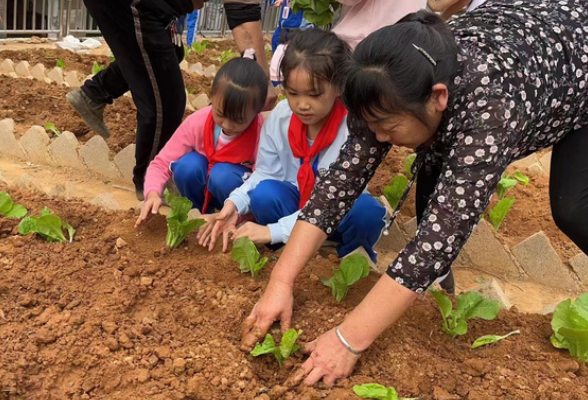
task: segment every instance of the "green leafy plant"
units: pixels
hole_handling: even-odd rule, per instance
[[[191,46],[191,49],[197,53],[200,54],[202,54],[208,46],[210,42],[208,40],[204,40],[201,42],[193,42]]]
[[[171,210],[167,217],[167,228],[168,228],[166,240],[167,247],[176,248],[185,240],[190,233],[206,223],[206,221],[202,219],[196,219],[188,220],[188,214],[192,207],[192,203],[188,198],[172,195],[166,188],[164,195],[167,203],[171,208]]]
[[[292,12],[297,13],[303,10],[304,14],[304,18],[310,23],[315,24],[318,26],[324,26],[330,24],[332,21],[334,12],[340,7],[340,3],[334,0],[292,0],[291,4],[292,8]]]
[[[515,202],[515,199],[510,197],[501,199],[490,211],[489,214],[489,220],[492,225],[494,229],[498,231],[501,225],[511,209]]]
[[[191,47],[186,45],[184,45],[184,57],[186,57],[193,51]]]
[[[416,158],[416,153],[413,153],[408,156],[405,160],[404,165],[404,171],[406,175],[409,179],[413,177],[412,171],[412,167],[414,162]]]
[[[4,192],[0,192],[0,215],[6,218],[17,218],[19,219],[25,217],[29,211],[25,207],[19,204],[15,204],[7,192],[3,191]]]
[[[487,299],[475,292],[470,292],[457,296],[458,307],[454,311],[451,300],[448,297],[437,291],[431,290],[431,293],[436,300],[443,319],[442,324],[443,331],[454,338],[459,335],[463,335],[467,333],[467,321],[476,318],[481,318],[485,320],[491,320],[497,317],[500,310],[500,303],[495,300]]]
[[[333,295],[338,303],[342,301],[346,298],[350,285],[351,286],[361,279],[367,277],[369,273],[369,265],[365,257],[359,254],[352,254],[342,260],[339,268],[333,270],[333,277],[328,280],[321,279],[321,283],[331,288]]]
[[[260,259],[260,255],[254,243],[246,237],[243,237],[236,240],[233,246],[232,255],[232,259],[240,264],[240,268],[242,273],[250,272],[253,277],[254,277],[264,268],[268,261],[267,256]]]
[[[276,358],[280,366],[283,366],[284,361],[288,359],[293,354],[300,349],[299,345],[295,343],[298,338],[302,333],[302,330],[297,331],[294,329],[290,329],[285,332],[279,345],[276,344],[271,334],[267,334],[262,344],[257,343],[250,354],[255,357],[267,354],[273,354]]]
[[[499,199],[504,199],[507,192],[515,186],[516,186],[518,182],[519,181],[515,179],[510,177],[511,176],[505,176],[507,177],[502,177],[498,184],[497,188],[496,193]]]
[[[551,324],[552,325],[553,333],[550,339],[553,346],[559,349],[569,349],[570,355],[588,363],[588,292],[578,297],[575,301],[569,299],[559,303],[555,310]]]
[[[59,58],[56,62],[56,66],[60,68],[65,69],[66,67],[65,61],[63,59]]]
[[[408,183],[408,179],[403,175],[399,175],[394,177],[389,185],[385,187],[383,191],[384,195],[392,208],[396,209],[407,187]]]
[[[109,59],[110,61],[110,63],[112,63],[116,60],[115,56],[111,55]]]
[[[94,62],[92,68],[92,75],[96,75],[97,74],[101,71],[105,69],[105,66],[103,66],[99,64],[96,62]]]
[[[388,400],[417,400],[413,398],[411,399],[408,398],[400,397],[394,387],[386,387],[382,385],[374,383],[368,383],[370,384],[356,385],[353,388],[354,393],[358,396],[365,399]]]
[[[47,241],[52,242],[62,242],[66,240],[63,230],[67,230],[69,237],[69,242],[72,242],[76,230],[69,224],[63,221],[57,216],[52,214],[48,207],[44,207],[39,217],[28,216],[21,221],[18,228],[21,235],[28,235],[32,233],[36,233]]]
[[[210,57],[211,60],[221,62],[219,63],[224,64],[230,60],[236,57],[238,54],[229,49],[229,50],[222,51],[219,57]]]
[[[492,344],[496,343],[513,335],[520,334],[520,330],[515,330],[503,336],[495,335],[486,335],[476,339],[472,345],[472,349],[475,349],[485,345]]]
[[[522,184],[524,185],[522,186],[527,186],[530,182],[530,178],[526,176],[519,171],[518,171],[514,173],[514,178]]]
[[[49,122],[44,124],[44,127],[46,131],[49,131],[53,133],[57,136],[61,135],[61,133],[56,127],[53,123],[52,123]]]

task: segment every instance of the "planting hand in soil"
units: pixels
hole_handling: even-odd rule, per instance
[[[417,178],[417,206],[418,231],[366,297],[339,327],[342,337],[335,335],[320,338],[303,372],[308,373],[307,384],[323,378],[329,382],[347,371],[348,361],[340,356],[340,345],[352,353],[364,350],[389,326],[399,318],[416,298],[438,279],[448,273],[454,260],[468,239],[485,209],[505,169],[511,162],[553,145],[550,191],[555,222],[584,252],[588,254],[588,204],[584,196],[588,179],[588,130],[580,104],[588,99],[583,78],[588,72],[588,65],[581,59],[588,36],[582,29],[588,22],[588,8],[583,2],[547,0],[515,3],[497,0],[501,7],[479,8],[473,17],[467,13],[447,26],[438,15],[424,11],[409,14],[397,24],[380,29],[363,40],[354,51],[347,75],[343,99],[349,112],[349,137],[338,158],[316,181],[313,194],[299,214],[297,223],[285,249],[274,269],[268,288],[276,284],[291,288],[297,275],[324,242],[345,220],[392,145],[418,149],[413,169]],[[288,306],[273,290],[264,294],[248,319],[247,339],[269,325],[269,320],[292,316]],[[533,90],[523,90],[512,96],[511,85],[523,88],[555,85],[559,88],[540,99]],[[544,133],[536,125],[556,126],[560,135]],[[492,30],[494,35],[473,40],[471,34]],[[562,57],[565,48],[575,49],[569,57]],[[577,80],[568,79],[571,70],[577,70]],[[468,56],[458,55],[458,48],[465,48]],[[510,59],[507,69],[500,60]],[[554,66],[547,73],[543,64]],[[527,43],[528,36],[534,38],[533,45]],[[535,57],[541,57],[544,63],[539,65]],[[579,340],[575,331],[572,340]],[[531,55],[521,59],[520,54]]]
[[[162,200],[159,193],[155,191],[150,191],[146,198],[142,208],[140,214],[135,223],[135,228],[138,228],[142,222],[146,220],[150,214],[157,215],[162,204]]]

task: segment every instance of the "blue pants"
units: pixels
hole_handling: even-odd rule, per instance
[[[187,46],[191,46],[194,41],[196,40],[197,30],[198,30],[199,12],[198,10],[195,11],[187,15],[187,24],[188,28],[187,35]]]
[[[385,226],[384,218],[386,214],[386,208],[370,195],[362,194],[345,217],[334,234],[330,235],[329,240],[339,243],[337,250],[340,257],[347,255],[362,245],[372,260],[376,263],[377,257],[373,249],[380,237]],[[259,224],[264,225],[278,222],[279,219],[292,214],[298,210],[300,195],[298,189],[291,183],[273,180],[264,180],[256,188],[249,192],[252,212]]]
[[[187,154],[177,161],[172,163],[170,167],[172,172],[174,181],[182,196],[186,197],[193,203],[193,207],[201,211],[204,204],[204,190],[207,183],[206,180],[208,168],[208,161],[206,157],[196,152],[192,152]],[[217,163],[211,170],[208,182],[208,190],[211,194],[212,198],[208,206],[207,212],[212,213],[215,208],[221,209],[225,201],[233,190],[242,185],[243,181],[243,177],[245,173],[251,172],[251,169],[244,166],[228,163]]]

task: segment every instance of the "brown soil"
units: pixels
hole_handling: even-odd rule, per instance
[[[65,63],[65,71],[77,71],[81,74],[88,75],[92,73],[92,68],[94,61],[103,66],[107,66],[110,62],[110,58],[106,56],[83,54],[79,54],[68,50],[58,49],[30,49],[26,50],[6,50],[0,52],[0,58],[5,59],[10,59],[16,63],[22,61],[28,61],[31,67],[41,62],[47,69],[51,69],[55,67],[58,59],[62,59]]]
[[[210,59],[213,58],[220,57],[222,52],[230,50],[237,56],[239,55],[239,51],[236,44],[234,40],[230,39],[229,40],[211,41],[207,47],[202,54],[193,51],[188,55],[184,58],[191,64],[199,62],[205,67],[212,64],[219,66],[221,65],[220,61]]]
[[[182,71],[183,76],[185,84],[185,86],[189,93],[196,95],[203,93],[207,94],[210,97],[213,79]]]
[[[283,386],[287,377],[304,358],[297,354],[281,370],[271,357],[254,358],[239,351],[240,325],[265,286],[276,257],[272,256],[269,267],[257,279],[241,274],[229,255],[207,253],[197,247],[192,236],[181,250],[163,251],[166,224],[162,216],[154,218],[139,232],[133,230],[133,212],[105,213],[84,203],[47,199],[12,191],[13,197],[36,214],[46,205],[77,229],[76,240],[70,244],[44,243],[40,238],[16,236],[17,220],[0,219],[0,263],[3,269],[0,294],[0,399],[245,399],[357,399],[352,393],[353,384],[375,382],[396,387],[401,395],[426,399],[582,399],[588,396],[588,371],[562,351],[555,350],[548,341],[551,330],[548,317],[503,311],[496,321],[473,321],[467,335],[453,341],[439,330],[439,315],[430,298],[418,301],[401,321],[386,332],[361,359],[353,376],[333,388],[300,389]],[[302,341],[309,341],[339,323],[369,290],[377,278],[372,276],[351,289],[348,299],[338,305],[317,278],[330,276],[334,261],[317,255],[301,275],[297,283],[293,325],[304,330]],[[523,333],[496,345],[476,350],[468,348],[474,339],[484,334],[503,334],[518,328]],[[120,236],[127,244],[118,250],[115,243]]]

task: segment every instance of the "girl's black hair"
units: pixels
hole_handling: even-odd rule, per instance
[[[349,60],[351,51],[348,45],[342,40],[337,37],[334,33],[325,31],[318,28],[311,28],[297,32],[288,45],[280,65],[281,75],[283,77],[284,87],[288,89],[288,79],[292,71],[297,68],[302,68],[309,74],[311,81],[311,86],[316,89],[318,85],[324,82],[335,85],[338,90],[342,89],[342,84],[345,74],[341,67]]]
[[[236,58],[229,61],[219,69],[214,79],[212,86],[212,97],[218,94],[223,96],[222,108],[222,114],[229,119],[238,122],[243,122],[248,107],[252,107],[258,114],[262,109],[266,100],[268,88],[268,78],[265,72],[256,61],[248,58]]]
[[[394,25],[382,28],[371,34],[358,45],[347,68],[348,73],[344,89],[343,100],[349,111],[361,117],[369,116],[375,119],[375,113],[390,114],[410,113],[429,127],[425,107],[432,93],[432,87],[438,83],[444,83],[450,88],[458,70],[457,56],[459,51],[452,32],[442,19],[434,13],[422,10],[408,15]]]

